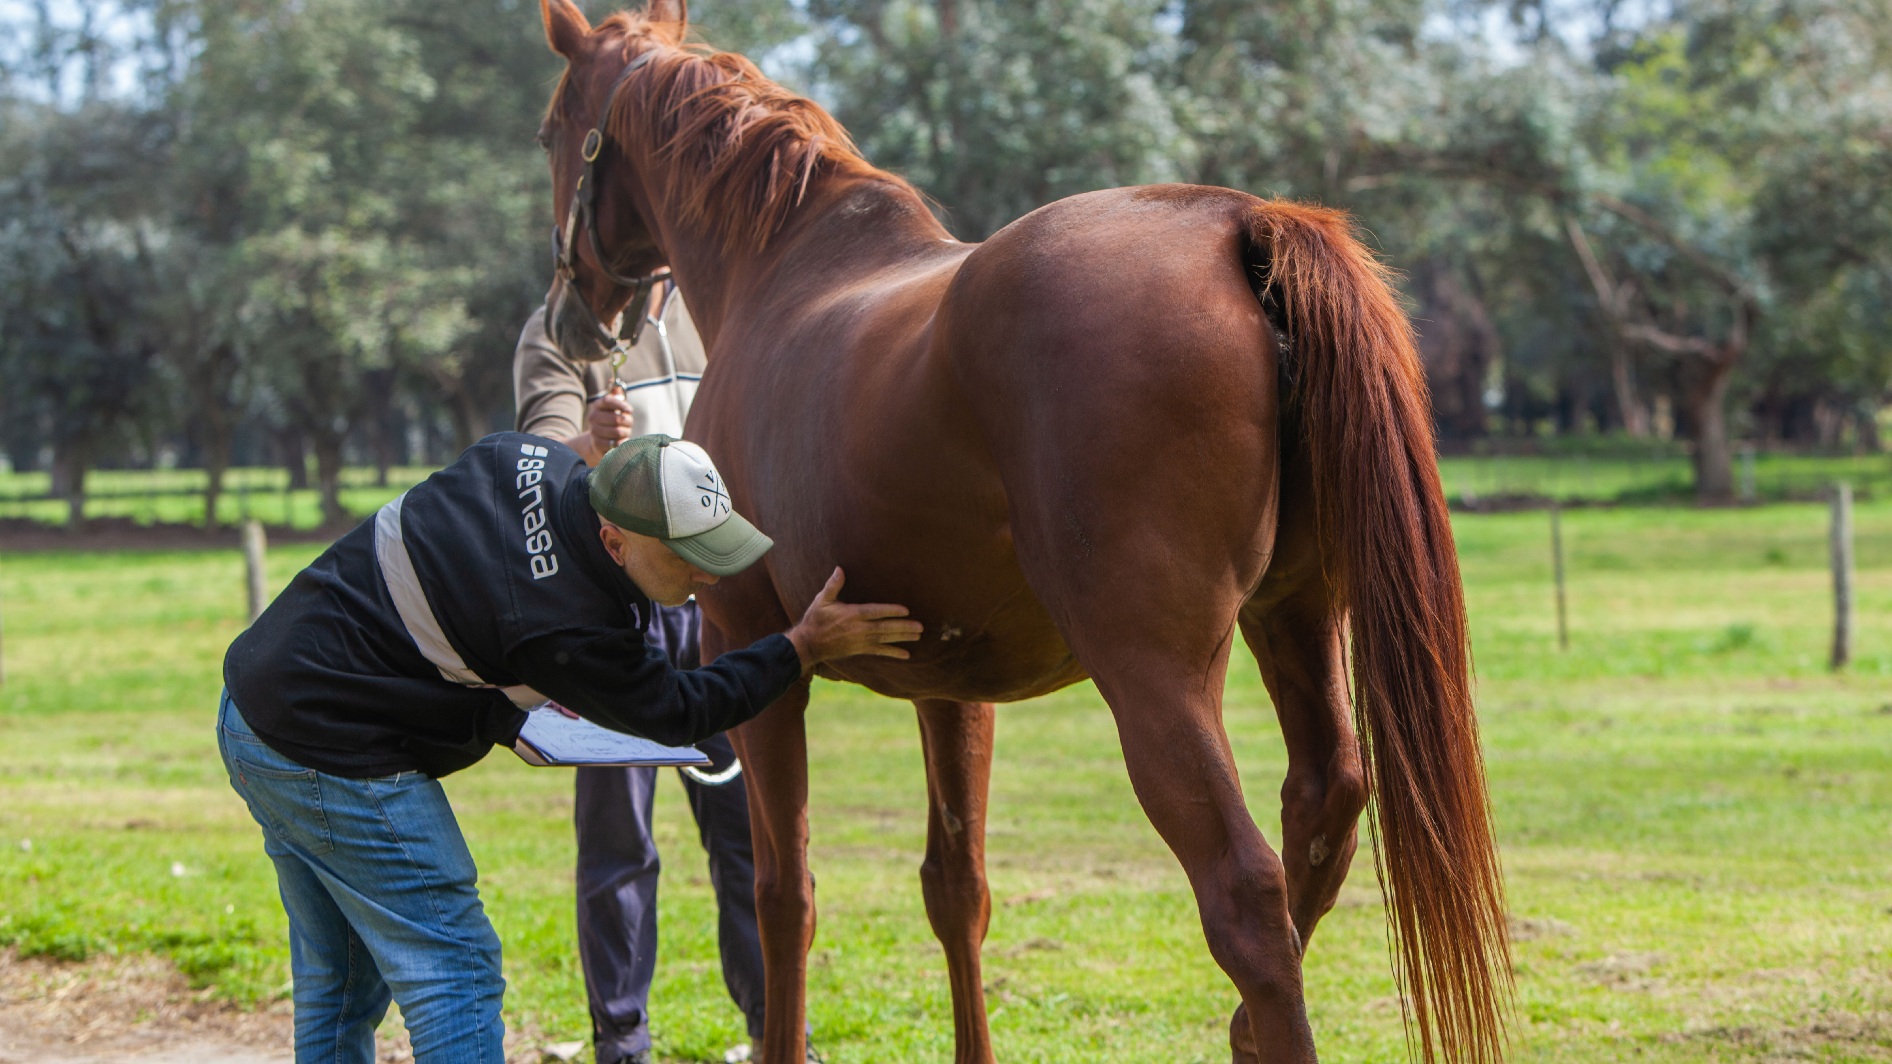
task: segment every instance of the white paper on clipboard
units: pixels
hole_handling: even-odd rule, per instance
[[[532,708],[514,746],[515,753],[529,764],[537,766],[698,766],[711,764],[710,759],[692,746],[672,747],[639,737],[611,730],[586,720],[567,716],[547,702]]]

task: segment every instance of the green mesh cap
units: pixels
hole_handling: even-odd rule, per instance
[[[660,434],[636,437],[610,450],[590,478],[589,493],[592,506],[601,517],[629,531],[659,539],[681,557],[711,574],[728,577],[749,567],[773,546],[773,542],[734,510],[725,483],[701,446]]]

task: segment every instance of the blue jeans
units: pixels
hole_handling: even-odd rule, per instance
[[[477,871],[440,783],[416,771],[372,779],[342,778],[308,769],[269,748],[253,733],[225,691],[219,712],[218,743],[232,783],[261,827],[289,920],[297,1064],[374,1064],[374,1032],[393,999],[401,1008],[418,1064],[502,1064],[503,1060],[501,946],[477,896]]]

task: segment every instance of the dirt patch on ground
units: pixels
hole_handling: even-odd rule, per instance
[[[1512,942],[1525,942],[1549,938],[1574,936],[1578,933],[1574,925],[1553,917],[1522,917],[1514,914],[1508,917],[1508,925]]]
[[[1841,1059],[1853,1061],[1892,1061],[1892,1014],[1874,1013],[1859,1015],[1837,1013],[1820,1017],[1797,1026],[1771,1028],[1756,1026],[1720,1026],[1686,1034],[1670,1036],[1666,1041],[1707,1043],[1730,1047],[1752,1054],[1766,1064],[1785,1064],[1790,1061]]]
[[[1575,970],[1602,985],[1616,989],[1638,991],[1658,989],[1665,985],[1661,979],[1652,975],[1653,971],[1666,963],[1667,957],[1661,953],[1647,952],[1612,953],[1602,960],[1577,965]]]
[[[8,949],[0,952],[0,1064],[115,1064],[132,1059],[145,1064],[292,1064],[292,1010],[286,1000],[248,1011],[191,987],[169,962],[147,956],[101,959],[76,964],[21,958]],[[378,1064],[412,1064],[412,1054],[398,1019],[392,1019],[380,1030]],[[535,1064],[550,1057],[536,1031],[508,1031],[507,1056],[511,1064]]]
[[[245,1011],[190,988],[184,978],[168,963],[149,957],[103,959],[77,964],[18,958],[11,950],[0,954],[0,1064],[22,1064],[57,1061],[66,1064],[134,1060],[170,1064],[286,1064],[293,1059],[290,1010],[286,1001],[258,1011]]]

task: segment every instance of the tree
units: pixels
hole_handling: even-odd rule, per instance
[[[985,0],[813,0],[808,8],[822,34],[812,76],[872,160],[909,176],[941,204],[945,223],[964,239],[981,239],[1022,214],[1064,195],[1119,185],[1183,179],[1193,173],[1193,147],[1181,127],[1169,77],[1174,38],[1158,27],[1162,5],[1146,0],[1089,0],[1000,4]]]
[[[0,168],[0,286],[0,355],[13,407],[33,424],[53,451],[54,492],[67,500],[73,528],[83,523],[86,474],[100,458],[124,453],[125,441],[166,405],[155,392],[154,363],[159,344],[149,321],[157,289],[151,268],[154,233],[146,223],[146,174],[164,164],[163,132],[138,107],[91,99],[68,111],[48,105],[15,107],[13,135],[24,148]]]
[[[1703,55],[1718,63],[1717,80],[1733,98],[1754,101],[1769,144],[1754,201],[1755,244],[1768,270],[1777,305],[1794,311],[1771,322],[1763,341],[1768,358],[1760,368],[1762,413],[1775,417],[1770,431],[1785,435],[1795,431],[1793,411],[1826,408],[1854,422],[1859,445],[1879,445],[1875,415],[1892,391],[1892,206],[1883,194],[1892,172],[1892,29],[1878,4],[1838,3],[1767,5],[1758,10],[1734,2],[1707,6],[1700,16]]]
[[[1874,415],[1892,390],[1892,210],[1878,192],[1892,177],[1892,31],[1879,0],[1676,0],[1658,5],[1468,0],[1024,0],[722,0],[699,11],[702,37],[743,51],[832,107],[876,161],[914,177],[960,236],[978,238],[1052,198],[1121,183],[1189,179],[1349,208],[1407,280],[1445,437],[1603,430],[1649,435],[1657,404],[1677,407],[1676,428],[1693,440],[1702,499],[1731,495],[1731,441],[1745,433],[1876,445]],[[463,445],[509,422],[510,355],[520,326],[546,289],[550,191],[531,138],[558,66],[516,0],[237,0],[27,0],[0,40],[0,428],[16,461],[53,445],[62,488],[96,460],[123,461],[184,441],[210,472],[205,498],[213,521],[224,467],[265,428],[298,480],[304,443],[317,453],[327,518],[341,521],[340,467],[368,453],[385,472],[403,426]]]

